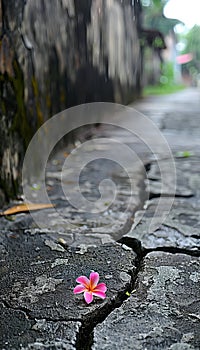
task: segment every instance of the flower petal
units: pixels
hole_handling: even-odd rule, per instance
[[[76,281],[78,283],[80,283],[86,287],[88,287],[90,282],[88,278],[85,276],[81,276],[77,278]]]
[[[90,304],[93,300],[93,296],[92,292],[87,292],[87,290],[84,294],[84,297],[87,304]]]
[[[97,286],[99,279],[99,274],[97,272],[93,272],[91,273],[90,274],[90,283],[91,289],[95,288]]]
[[[107,298],[106,297],[106,294],[103,292],[99,291],[95,291],[94,293],[93,291],[93,295],[97,296],[103,299]]]
[[[104,283],[99,283],[93,290],[94,292],[98,291],[102,292],[106,292],[107,290],[106,284]]]
[[[83,286],[81,285],[79,285],[75,287],[73,291],[74,294],[78,294],[83,292],[87,289]]]

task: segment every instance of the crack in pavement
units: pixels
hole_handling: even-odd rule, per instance
[[[102,312],[101,316],[94,322],[88,326],[83,324],[78,335],[76,346],[76,350],[91,350],[93,343],[94,331],[95,327],[105,321],[110,314],[116,309],[120,307],[131,295],[135,288],[135,284],[138,277],[138,274],[141,270],[143,266],[144,257],[153,252],[163,252],[173,254],[184,254],[192,256],[200,256],[200,252],[193,252],[188,250],[176,248],[166,247],[160,247],[156,249],[146,249],[142,247],[141,242],[133,238],[127,237],[122,237],[119,242],[120,243],[125,245],[132,249],[137,255],[136,259],[137,263],[137,269],[134,276],[132,278],[130,287],[126,289],[119,299],[119,301],[112,306],[108,309],[107,309],[105,313]],[[125,294],[127,291],[129,295]],[[195,314],[194,317],[198,318]]]
[[[98,318],[94,320],[88,326],[88,322],[85,324],[83,323],[77,338],[76,347],[77,350],[90,350],[92,346],[93,342],[93,332],[95,328],[97,325],[102,323],[113,311],[121,306],[125,300],[127,300],[133,291],[134,290],[135,282],[137,278],[137,275],[140,269],[140,266],[142,262],[142,259],[139,264],[139,262],[137,262],[137,268],[134,274],[134,276],[130,271],[131,280],[130,284],[120,293],[114,303],[109,306],[110,307],[105,308],[105,312],[103,309],[101,312],[98,316]]]

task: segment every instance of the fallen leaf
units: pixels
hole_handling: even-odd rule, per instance
[[[181,158],[187,158],[195,155],[193,154],[195,153],[188,151],[179,151],[177,152],[176,153],[176,157]]]
[[[23,212],[26,212],[34,210],[39,210],[49,208],[53,208],[54,206],[53,204],[35,203],[23,203],[12,207],[2,212],[0,212],[0,215],[3,216],[11,215]]]

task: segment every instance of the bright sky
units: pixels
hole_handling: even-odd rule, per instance
[[[178,19],[183,22],[184,22],[187,27],[192,28],[195,24],[200,25],[200,0],[169,0],[164,9],[164,15],[168,18],[173,18]]]

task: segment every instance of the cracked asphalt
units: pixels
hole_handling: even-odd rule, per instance
[[[92,128],[90,138],[101,138],[101,143],[86,146],[85,152],[93,152],[94,158],[81,172],[79,186],[85,198],[92,202],[97,201],[100,195],[98,186],[101,181],[109,178],[115,183],[116,193],[113,203],[108,202],[112,196],[112,189],[108,182],[104,184],[108,197],[105,201],[105,208],[100,213],[79,211],[70,204],[70,196],[77,185],[74,181],[73,171],[62,168],[66,158],[75,146],[69,146],[59,151],[49,160],[46,171],[46,184],[49,197],[56,208],[37,211],[35,215],[45,224],[44,228],[38,228],[30,214],[24,213],[9,217],[0,217],[0,278],[1,282],[0,293],[1,324],[0,329],[0,348],[7,350],[21,349],[26,350],[58,349],[99,350],[104,349],[165,350],[200,350],[200,214],[200,90],[192,88],[171,95],[145,98],[132,106],[145,115],[157,125],[171,147],[176,167],[176,189],[174,203],[168,213],[166,209],[173,198],[173,193],[170,161],[160,149],[156,155],[151,153],[148,147],[128,131],[122,128],[102,125]],[[77,277],[81,275],[89,275],[91,271],[98,271],[101,282],[107,283],[107,298],[103,301],[97,298],[92,304],[85,304],[83,297],[73,295]],[[107,139],[118,139],[135,152],[141,161],[130,163],[129,172],[111,159],[103,159],[109,147]],[[74,168],[79,168],[81,160],[79,155],[74,155]],[[40,183],[33,185],[32,196],[36,199]],[[153,217],[155,227],[148,230]],[[156,144],[156,135],[148,135]],[[162,214],[166,212],[165,220],[161,224]],[[164,172],[164,180],[160,170],[160,165]],[[136,122],[130,117],[129,124]],[[69,194],[69,199],[65,195],[67,190]],[[128,127],[127,118],[124,127]],[[163,200],[159,202],[161,195]]]

